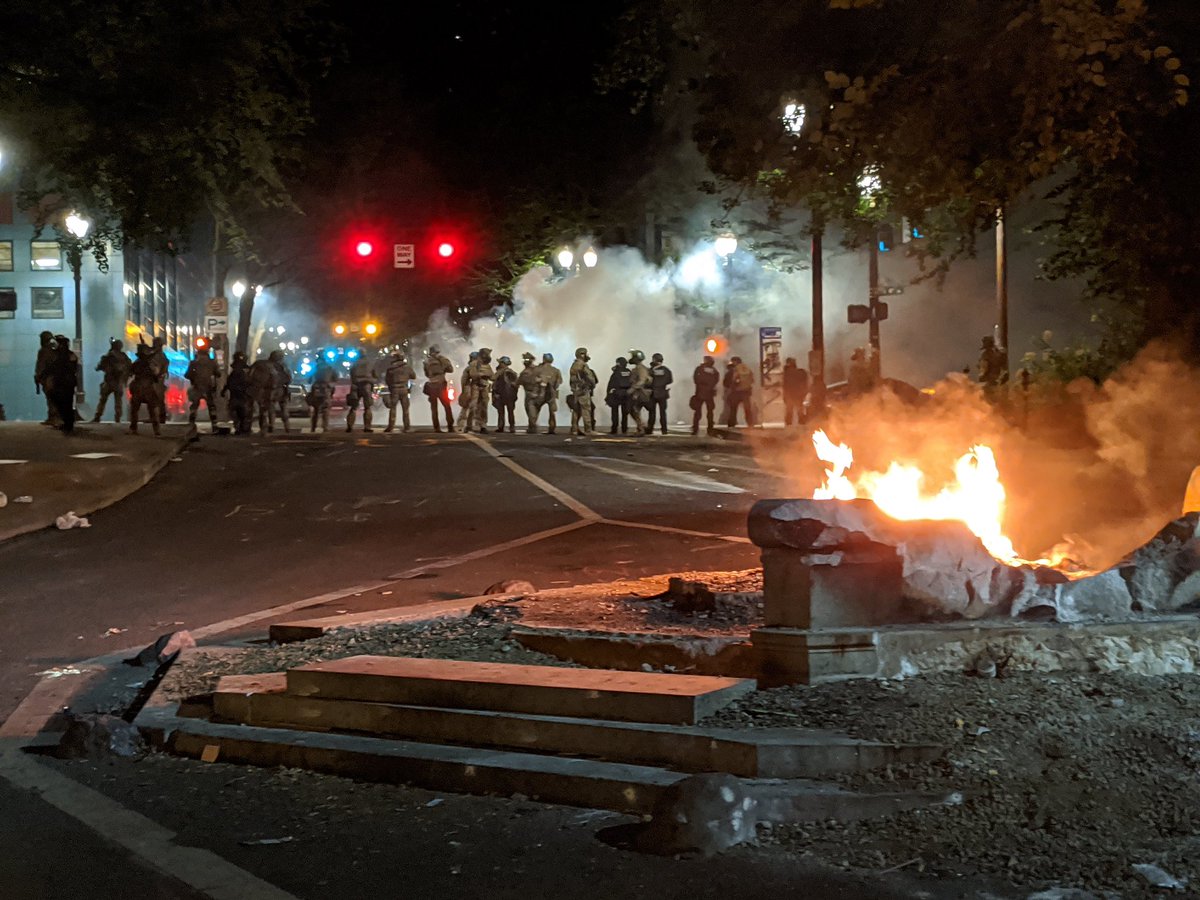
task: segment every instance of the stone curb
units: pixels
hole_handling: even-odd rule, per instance
[[[140,468],[140,476],[131,478],[93,502],[85,504],[76,504],[73,511],[81,517],[85,517],[119,502],[147,485],[159,471],[163,468],[186,447],[188,440],[186,433],[174,439],[174,449],[159,460],[155,460],[142,464]],[[22,535],[42,530],[53,526],[57,517],[68,511],[65,507],[60,510],[46,513],[44,519],[15,526],[6,530],[0,530],[0,543],[7,541]],[[164,436],[158,440],[170,440],[169,436]]]

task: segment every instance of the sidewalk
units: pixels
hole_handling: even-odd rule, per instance
[[[0,508],[0,541],[54,525],[56,518],[71,510],[81,517],[117,502],[145,485],[159,470],[178,454],[186,442],[187,425],[164,425],[162,437],[155,438],[147,425],[139,435],[128,434],[126,424],[80,425],[71,437],[41,424],[23,422],[0,422],[0,492],[7,496],[7,504]],[[31,496],[33,502],[17,503],[17,497]]]

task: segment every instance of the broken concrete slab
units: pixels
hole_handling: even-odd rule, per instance
[[[752,678],[758,675],[757,659],[749,642],[742,637],[699,636],[623,633],[602,633],[586,631],[514,626],[510,635],[526,648],[592,668],[643,670],[644,666],[686,674],[715,675]]]
[[[287,674],[288,692],[296,695],[414,705],[690,725],[756,687],[752,680],[720,677],[518,665],[435,659],[362,656],[316,663],[289,670]]]
[[[287,695],[284,673],[222,677],[213,696],[213,714],[217,720],[251,725],[302,730],[352,732],[432,743],[444,743],[594,758],[615,762],[669,767],[680,771],[720,771],[748,777],[790,778],[813,777],[878,768],[891,763],[925,761],[941,757],[945,748],[928,745],[907,745],[858,740],[842,734],[803,728],[734,729],[619,722],[581,718],[433,708]]]

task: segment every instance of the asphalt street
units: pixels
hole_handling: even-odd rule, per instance
[[[8,715],[47,669],[151,642],[164,631],[194,629],[358,585],[378,584],[375,589],[312,608],[318,615],[477,595],[494,582],[518,577],[542,588],[681,570],[747,568],[758,564],[756,548],[744,542],[746,513],[755,500],[785,490],[775,478],[758,472],[751,455],[725,441],[678,436],[620,439],[518,434],[489,435],[477,440],[422,431],[407,434],[280,434],[240,438],[204,436],[145,488],[93,517],[90,530],[42,531],[0,544],[0,720]],[[487,555],[487,548],[581,521],[581,514],[607,520]],[[270,620],[241,625],[234,636],[260,635]]]

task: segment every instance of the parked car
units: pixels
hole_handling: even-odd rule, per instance
[[[304,385],[293,383],[288,386],[288,391],[287,408],[289,417],[305,417],[311,414],[311,410],[306,399],[307,394]]]

